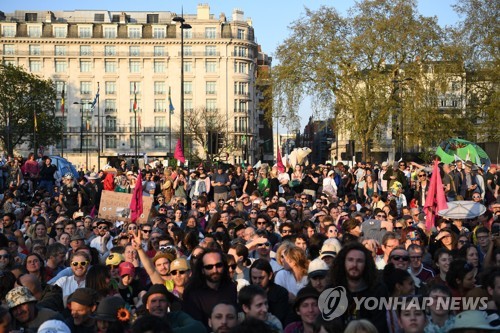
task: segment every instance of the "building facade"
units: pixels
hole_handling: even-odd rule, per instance
[[[255,86],[259,49],[255,39],[252,21],[244,17],[244,12],[238,9],[233,10],[231,20],[221,13],[218,17],[210,13],[209,5],[203,4],[198,6],[196,14],[187,14],[183,16],[190,29],[181,29],[179,23],[172,19],[178,15],[172,12],[123,12],[78,10],[72,11],[17,11],[9,14],[0,12],[0,55],[2,62],[22,66],[29,72],[54,80],[57,92],[56,111],[64,125],[63,154],[75,163],[84,163],[86,150],[89,164],[95,165],[99,150],[102,164],[107,157],[134,153],[137,143],[138,153],[161,158],[173,153],[180,130],[181,66],[184,66],[184,108],[186,117],[202,109],[222,119],[226,125],[224,140],[227,140],[223,156],[231,163],[254,162],[259,140],[259,100]],[[188,156],[205,159],[207,148],[197,142],[185,126],[185,150]],[[184,34],[183,43],[184,56],[181,64],[181,30]],[[63,91],[65,103],[64,118],[61,110],[61,102]],[[52,151],[60,155],[62,146],[58,144]],[[170,97],[174,111],[170,110]]]

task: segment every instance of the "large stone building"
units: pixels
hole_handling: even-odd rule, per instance
[[[138,152],[153,157],[164,157],[174,151],[180,128],[181,68],[181,24],[172,19],[178,15],[172,12],[115,12],[102,10],[48,11],[19,10],[12,13],[0,13],[0,57],[2,62],[22,66],[30,72],[53,80],[57,88],[56,115],[61,118],[61,94],[65,93],[64,136],[64,155],[77,164],[85,161],[85,155],[79,152],[88,150],[89,164],[96,165],[98,149],[102,164],[106,157],[135,153],[135,128],[138,133]],[[202,109],[221,118],[226,125],[225,132],[220,139],[225,141],[223,159],[233,163],[254,162],[259,150],[259,129],[263,111],[259,107],[260,99],[255,80],[259,69],[258,59],[269,58],[258,50],[251,19],[245,19],[243,10],[235,9],[229,19],[223,14],[215,16],[208,5],[200,4],[196,13],[183,16],[190,29],[184,29],[184,106],[186,117]],[[202,159],[206,158],[207,142],[203,148],[185,128],[187,157],[197,156]],[[169,91],[175,111],[169,112]],[[61,154],[61,144],[54,147],[53,153]],[[91,108],[98,90],[99,102]],[[137,100],[137,118],[133,110],[134,100]]]

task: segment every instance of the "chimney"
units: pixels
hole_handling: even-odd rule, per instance
[[[120,17],[120,24],[125,24],[127,23],[126,18],[126,14],[125,12],[121,12]]]
[[[243,22],[244,20],[244,11],[240,9],[234,9],[232,15],[232,20],[236,22],[238,21]]]
[[[51,11],[47,11],[45,17],[45,22],[47,23],[51,23],[54,17],[53,13]]]
[[[197,19],[200,20],[209,20],[210,18],[210,8],[209,4],[198,4],[197,9]]]

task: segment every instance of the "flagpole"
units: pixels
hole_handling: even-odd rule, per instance
[[[34,122],[33,139],[33,146],[35,158],[39,155],[37,153],[36,142],[36,138],[37,124],[37,120],[36,109],[35,104],[33,104],[33,108]]]
[[[136,84],[134,81],[134,101],[133,105],[134,117],[134,126],[135,146],[135,159],[136,167],[139,168],[138,159],[138,141],[137,122],[137,105],[136,88]]]
[[[64,122],[64,111],[65,105],[64,94],[64,92],[65,94],[64,87],[63,88],[61,96],[61,106],[62,118],[62,122],[61,141],[61,157],[64,157],[64,131],[65,127]],[[36,154],[35,157],[36,159]]]
[[[101,148],[100,133],[101,127],[100,129],[101,121],[99,103],[100,96],[99,95],[99,82],[97,82],[98,84],[98,93],[96,97],[97,99],[97,115],[98,119],[97,128],[97,141],[98,145],[97,150],[97,164],[98,166],[96,171],[98,172],[100,169],[100,160]]]

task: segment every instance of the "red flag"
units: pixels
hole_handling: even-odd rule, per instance
[[[130,204],[131,215],[131,220],[132,222],[136,222],[139,218],[143,212],[142,183],[142,179],[141,172],[139,172],[138,175],[135,185],[134,190],[132,194],[132,198]]]
[[[174,154],[174,158],[181,162],[181,163],[185,163],[185,158],[182,149],[182,143],[178,139],[176,146]]]
[[[278,145],[277,150],[277,167],[279,172],[281,173],[285,171],[285,166],[283,165],[282,158],[279,147]]]
[[[424,211],[426,214],[426,228],[429,232],[434,225],[434,221],[438,211],[443,210],[448,208],[439,168],[438,165],[439,161],[435,159],[433,169],[428,192],[425,202]]]

